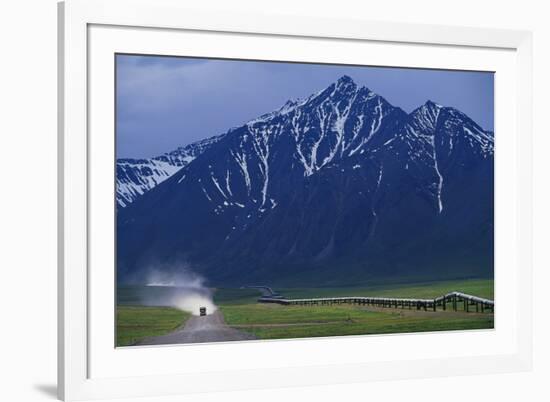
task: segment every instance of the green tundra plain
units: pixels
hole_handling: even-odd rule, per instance
[[[129,346],[146,337],[162,335],[173,331],[185,323],[191,314],[175,308],[169,307],[157,307],[134,305],[118,305],[116,313],[116,346]]]
[[[231,327],[254,334],[258,339],[279,339],[333,336],[401,333],[454,330],[494,329],[494,314],[446,310],[428,311],[377,307],[358,305],[288,306],[257,302],[260,292],[256,289],[218,288],[214,290],[214,300],[223,314],[226,323]],[[492,280],[473,279],[409,284],[376,285],[348,287],[290,288],[274,288],[287,298],[306,298],[352,296],[415,298],[434,298],[453,291],[457,291],[494,300],[494,284]],[[191,314],[168,306],[154,307],[139,305],[145,291],[159,292],[159,289],[147,289],[143,287],[125,287],[118,290],[116,346],[131,345],[146,337],[168,334],[183,325]]]

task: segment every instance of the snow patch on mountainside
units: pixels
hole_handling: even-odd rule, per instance
[[[193,161],[198,156],[211,146],[219,141],[224,136],[217,136],[193,143],[186,146],[180,147],[173,151],[159,156],[148,159],[141,159],[121,158],[117,160],[116,169],[116,196],[117,206],[123,208],[128,206],[137,198],[158,185],[170,177]],[[180,184],[185,178],[183,175],[179,180]]]
[[[119,206],[126,207],[138,197],[164,181],[178,171],[181,167],[165,161],[150,159],[140,160],[124,159],[117,161],[117,202]]]

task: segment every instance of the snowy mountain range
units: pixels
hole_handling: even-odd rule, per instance
[[[125,207],[132,203],[136,198],[148,191],[174,174],[183,167],[190,163],[199,155],[210,146],[219,140],[222,136],[218,136],[199,141],[185,146],[179,147],[173,151],[153,158],[145,159],[119,158],[116,165],[116,199],[118,208]]]
[[[256,281],[291,284],[314,280],[317,284],[350,283],[381,278],[400,278],[431,279],[447,277],[488,276],[493,272],[493,177],[494,134],[483,129],[461,111],[429,101],[408,114],[365,87],[358,87],[350,77],[345,76],[325,89],[304,99],[289,101],[280,109],[253,120],[218,137],[193,144],[157,158],[146,160],[119,160],[117,164],[117,200],[121,207],[118,214],[118,273],[121,280],[137,280],[154,263],[169,267],[190,266],[213,283],[238,284]]]

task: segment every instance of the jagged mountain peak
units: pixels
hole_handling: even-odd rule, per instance
[[[264,114],[247,122],[246,125],[251,126],[260,123],[266,123],[278,117],[288,115],[294,112],[299,114],[303,111],[310,111],[316,109],[326,109],[332,106],[338,109],[336,114],[344,112],[354,104],[360,109],[380,107],[395,109],[388,101],[365,86],[358,86],[350,76],[344,75],[326,87],[307,97],[287,100],[281,107],[270,112]]]
[[[440,109],[443,107],[442,105],[438,103],[428,99],[424,104],[423,107],[425,107],[431,109]]]
[[[410,116],[411,116],[413,127],[431,131],[435,131],[440,113],[443,108],[444,107],[428,99],[426,103],[411,112]]]
[[[334,83],[335,90],[341,92],[339,93],[347,94],[355,92],[357,90],[358,86],[351,77],[345,75],[341,77]]]
[[[358,86],[351,77],[344,75],[323,89],[307,97],[287,100],[281,107],[249,121],[246,124],[250,126],[259,123],[265,123],[275,118],[297,112],[299,115],[302,110],[304,111],[322,108],[325,109],[331,106],[337,106],[339,110],[349,109],[352,104],[361,104],[363,109],[368,101],[372,108],[378,100],[378,107],[381,104],[386,107],[395,108],[390,103],[379,95],[373,92],[367,86]]]
[[[405,120],[407,114],[399,108],[394,107],[382,97],[374,93],[366,86],[358,87],[350,76],[343,76],[324,89],[304,99],[289,100],[280,108],[248,122],[245,126],[245,130],[236,130],[232,136],[240,143],[239,148],[233,152],[240,153],[247,142],[254,138],[255,146],[252,154],[257,154],[260,146],[263,152],[274,146],[273,142],[280,136],[285,141],[291,140],[294,150],[291,154],[299,162],[297,166],[303,168],[302,175],[309,176],[335,161],[356,154],[363,154],[371,143],[384,143],[397,130],[396,125]],[[265,162],[263,154],[261,158]]]
[[[440,117],[446,120],[450,120],[453,119],[463,124],[471,125],[484,132],[489,134],[489,131],[484,130],[464,112],[454,107],[442,105],[431,100],[428,100],[421,106],[413,110],[410,114],[411,119],[414,121],[422,121],[425,123],[429,123],[431,129],[435,129],[435,125]]]
[[[132,275],[146,258],[170,259],[174,254],[183,255],[207,277],[217,281],[254,278],[260,280],[290,273],[295,266],[315,273],[327,266],[339,266],[353,274],[355,268],[372,276],[402,273],[400,267],[414,265],[420,270],[438,266],[438,250],[444,248],[455,256],[456,263],[469,266],[476,263],[478,272],[486,272],[487,266],[476,254],[479,247],[491,251],[490,231],[484,224],[492,219],[492,176],[493,134],[484,131],[463,113],[429,100],[409,114],[395,107],[365,86],[359,86],[348,76],[343,76],[322,90],[302,99],[290,99],[277,109],[231,130],[203,150],[184,166],[173,167],[165,176],[161,176],[157,158],[139,168],[153,170],[152,178],[164,180],[118,214],[118,230],[124,234],[117,246],[119,273]],[[126,176],[117,173],[118,185],[124,191]],[[123,164],[120,172],[130,175]],[[406,251],[399,255],[396,244]]]
[[[354,80],[349,76],[347,75],[343,75],[337,80],[337,84],[354,84]]]

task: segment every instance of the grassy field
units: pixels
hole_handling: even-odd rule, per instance
[[[423,311],[347,305],[329,306],[288,306],[258,303],[259,290],[218,288],[214,294],[214,301],[220,308],[228,325],[254,334],[261,339],[272,339],[414,332],[452,330],[489,329],[494,327],[493,314],[487,313],[483,314],[448,311]],[[169,333],[184,323],[190,315],[182,311],[168,307],[146,307],[140,305],[142,300],[162,297],[168,289],[149,287],[119,287],[117,294],[117,346],[130,345],[145,337]],[[476,279],[409,284],[367,285],[352,287],[274,288],[287,298],[306,298],[352,296],[419,298],[434,298],[452,291],[458,291],[494,300],[493,281]]]
[[[261,339],[271,339],[391,333],[478,329],[489,329],[494,327],[493,314],[482,314],[447,311],[427,312],[423,311],[380,308],[347,305],[333,306],[287,306],[257,303],[258,292],[251,289],[218,289],[215,295],[215,302],[219,305],[227,323],[231,326],[254,334]],[[351,288],[302,288],[274,289],[289,298],[303,298],[349,296],[399,297],[408,298],[433,298],[452,291],[458,291],[483,297],[493,299],[493,280],[463,280],[386,286],[362,286]]]
[[[172,331],[184,323],[190,316],[190,314],[174,308],[166,307],[151,307],[141,306],[119,305],[117,308],[116,333],[116,346],[126,346],[131,345],[141,339],[151,336],[163,335]]]
[[[376,309],[360,306],[285,306],[270,304],[259,304],[257,305],[226,305],[221,307],[227,323],[232,326],[254,334],[261,339],[293,338],[350,335],[394,333],[433,331],[452,330],[481,329],[494,328],[493,314],[480,314],[456,312],[428,312],[412,310]]]

